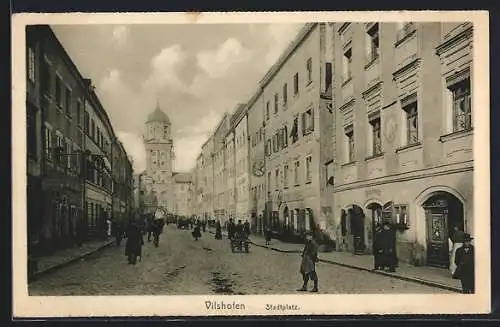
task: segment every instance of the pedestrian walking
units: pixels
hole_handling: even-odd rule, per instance
[[[113,224],[110,218],[107,218],[106,221],[106,235],[108,239],[112,236],[112,226]]]
[[[465,232],[461,229],[459,225],[455,225],[454,228],[453,234],[450,236],[449,241],[449,250],[450,248],[449,259],[450,265],[449,267],[450,273],[453,278],[457,278],[455,277],[454,277],[457,266],[455,262],[456,251],[463,246],[464,242]]]
[[[247,219],[243,225],[243,234],[245,235],[246,239],[251,233],[250,223],[249,223]]]
[[[121,242],[123,235],[123,228],[121,222],[121,220],[113,225],[114,234],[116,241],[116,245],[118,248],[121,244]]]
[[[232,218],[230,218],[228,223],[227,225],[228,239],[232,239],[234,235],[235,231],[235,227],[236,227],[234,223]]]
[[[389,268],[389,272],[395,272],[395,268],[397,264],[396,245],[396,235],[395,230],[390,222],[387,221],[383,223],[382,230],[379,235],[379,238],[377,246],[379,255],[379,264],[382,269]]]
[[[154,246],[157,247],[159,246],[159,240],[161,233],[162,233],[165,222],[164,219],[155,219],[154,221],[153,219],[153,224],[152,228],[153,230],[153,234]]]
[[[147,232],[147,241],[150,242],[151,242],[151,238],[153,231],[154,228],[153,223],[153,217],[150,215],[148,215],[145,220],[145,228]]]
[[[222,229],[220,221],[218,221],[216,222],[216,226],[215,239],[217,240],[221,240],[222,238]]]
[[[267,226],[265,232],[265,245],[267,246],[269,245],[272,238],[272,235],[271,230],[269,226]]]
[[[302,259],[300,267],[300,272],[302,276],[303,280],[303,286],[296,291],[307,291],[307,289],[309,278],[313,281],[314,285],[311,292],[318,292],[318,277],[315,268],[315,264],[319,261],[318,256],[318,247],[316,243],[312,237],[312,233],[307,232],[305,246],[302,253]]]
[[[455,278],[460,279],[462,285],[462,289],[464,294],[473,294],[475,291],[475,274],[474,251],[474,246],[470,243],[473,239],[470,234],[465,233],[463,241],[463,246],[457,249],[455,256],[455,263],[457,267],[454,274]]]
[[[134,220],[131,220],[127,228],[127,240],[125,248],[125,254],[128,259],[128,263],[135,265],[137,261],[137,257],[142,257],[142,246],[144,242],[141,230],[138,225]]]
[[[382,249],[380,240],[383,229],[380,223],[377,223],[375,226],[374,237],[373,246],[374,266],[374,270],[377,270],[382,269],[381,259]]]
[[[192,231],[192,235],[196,242],[202,236],[201,233],[200,229],[201,229],[199,221],[198,223],[197,221],[194,227],[194,230]]]
[[[202,225],[202,229],[205,234],[206,231],[207,221],[205,220],[203,220]]]

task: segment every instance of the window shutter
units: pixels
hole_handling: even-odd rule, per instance
[[[314,108],[311,108],[310,123],[310,131],[314,131]]]
[[[286,125],[283,129],[284,146],[285,149],[288,145],[288,136],[287,127]]]

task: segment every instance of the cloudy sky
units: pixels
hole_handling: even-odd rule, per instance
[[[145,167],[145,153],[142,141],[142,134],[147,116],[155,108],[157,100],[172,122],[176,157],[173,169],[180,171],[191,169],[203,143],[210,134],[224,111],[232,112],[238,102],[247,102],[256,89],[259,81],[301,28],[300,24],[185,25],[77,25],[53,26],[54,31],[82,74],[93,81],[98,95],[109,115],[114,128],[129,154],[133,158],[135,171],[140,173]]]

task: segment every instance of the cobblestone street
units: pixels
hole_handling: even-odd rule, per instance
[[[158,248],[147,242],[143,248],[143,258],[136,266],[127,264],[124,254],[124,242],[120,248],[113,246],[92,255],[43,277],[29,285],[29,295],[151,295],[226,294],[299,294],[294,291],[302,284],[298,271],[300,258],[298,253],[281,253],[253,246],[248,254],[240,253],[232,253],[227,239],[218,241],[213,238],[213,234],[205,233],[200,241],[195,242],[188,230],[177,230],[174,225],[166,226]],[[447,293],[447,291],[397,279],[319,262],[317,269],[320,280],[320,293]]]

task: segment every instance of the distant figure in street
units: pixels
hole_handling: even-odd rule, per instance
[[[205,220],[203,220],[202,223],[202,229],[205,234],[206,231],[207,221]]]
[[[158,247],[159,243],[159,238],[161,233],[162,233],[165,222],[164,219],[156,219],[154,220],[153,221],[153,238],[155,247]]]
[[[236,235],[240,237],[243,233],[243,225],[241,220],[238,220],[238,223],[235,227],[235,237]]]
[[[464,294],[474,294],[475,290],[475,272],[474,251],[474,247],[471,243],[473,238],[468,234],[464,234],[464,240],[463,246],[457,249],[455,256],[455,263],[457,267],[454,274],[455,278],[460,279],[462,285],[462,289]]]
[[[217,240],[221,240],[222,238],[222,229],[220,221],[218,221],[216,222],[216,226],[215,239]]]
[[[127,240],[125,250],[125,254],[128,259],[128,263],[135,265],[138,257],[142,256],[142,246],[144,243],[141,231],[137,223],[133,220],[131,220],[127,228]]]
[[[267,246],[269,245],[272,238],[272,235],[271,230],[269,226],[267,226],[265,230],[265,243],[266,241],[265,245]]]
[[[145,228],[147,232],[147,241],[150,242],[151,242],[151,238],[153,231],[154,228],[153,223],[153,217],[150,215],[149,214],[146,218],[145,223]]]
[[[382,251],[380,243],[381,235],[382,231],[383,231],[382,227],[380,223],[376,223],[375,227],[374,236],[373,246],[374,266],[374,270],[377,270],[382,269],[381,260],[380,261],[381,255],[381,251]]]
[[[112,222],[108,217],[106,220],[106,234],[108,238],[112,236]]]
[[[383,223],[382,230],[379,235],[379,239],[377,243],[378,252],[380,256],[378,261],[380,266],[384,270],[387,266],[390,272],[395,272],[395,268],[397,264],[396,245],[396,236],[395,231],[390,222],[387,221]]]
[[[193,229],[192,236],[194,237],[195,241],[199,241],[197,240],[202,237],[200,229],[201,227],[199,222],[196,222],[195,226],[194,227],[194,231]]]
[[[251,233],[250,224],[247,219],[243,225],[243,233],[245,237],[248,237]]]
[[[464,242],[465,232],[461,229],[459,225],[455,225],[454,230],[452,236],[451,234],[449,239],[450,259],[450,268],[449,266],[451,276],[454,276],[457,266],[455,262],[456,251],[463,246]],[[457,277],[452,277],[455,278]]]
[[[228,239],[232,239],[234,235],[235,231],[235,227],[236,227],[234,223],[232,218],[230,218],[228,223],[227,225]]]
[[[122,225],[120,221],[116,222],[118,223],[113,224],[113,228],[114,234],[116,241],[116,245],[118,248],[121,244],[121,242],[123,235],[123,230]]]
[[[317,274],[315,270],[315,264],[319,261],[318,256],[318,247],[312,237],[312,233],[308,232],[306,235],[306,239],[305,246],[302,253],[302,259],[300,267],[300,272],[302,276],[303,280],[303,286],[296,291],[307,291],[307,287],[309,279],[313,280],[314,285],[311,292],[318,292],[318,278]]]

